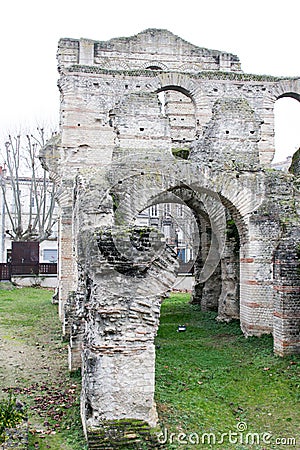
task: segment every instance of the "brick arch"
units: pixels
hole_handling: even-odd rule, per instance
[[[203,64],[199,63],[195,64],[186,63],[179,67],[179,71],[186,72],[198,73],[199,72],[202,70],[203,70]]]
[[[206,96],[195,80],[194,80],[186,74],[176,72],[160,73],[148,86],[148,89],[152,89],[156,92],[159,92],[167,90],[176,90],[185,94],[191,99],[195,107],[195,113],[198,131],[201,132],[203,126],[207,123],[211,116],[211,107]]]
[[[263,273],[269,271],[269,260],[262,254],[255,258],[254,256],[264,243],[260,228],[260,223],[250,225],[250,219],[259,208],[262,202],[262,198],[255,190],[251,191],[243,181],[228,173],[223,176],[216,175],[212,170],[198,168],[195,172],[189,162],[177,163],[173,170],[167,168],[172,166],[170,159],[170,164],[164,167],[164,173],[151,171],[150,167],[146,168],[144,164],[139,165],[142,169],[140,173],[136,172],[139,177],[133,176],[126,187],[123,182],[121,189],[125,199],[127,195],[127,198],[122,206],[121,216],[129,219],[152,204],[158,197],[162,198],[163,193],[167,193],[182,187],[188,187],[197,192],[213,196],[219,196],[221,202],[230,212],[235,222],[240,238],[240,296],[241,328],[246,335],[259,335],[263,332],[272,332],[272,328],[268,328],[263,325],[263,312],[265,308],[263,302],[266,297],[271,301],[273,295],[271,285],[268,281],[267,286],[256,281],[256,273]],[[129,197],[128,192],[135,192],[139,195]],[[268,309],[267,313],[271,319],[272,311]],[[257,297],[257,302],[252,300]],[[216,216],[212,219],[217,220]],[[146,181],[142,180],[144,176]]]
[[[272,110],[276,101],[281,98],[288,97],[293,98],[300,101],[300,79],[292,79],[288,80],[282,80],[274,83],[270,85],[266,94],[264,98],[264,108]]]
[[[212,109],[207,97],[196,81],[194,80],[187,74],[175,72],[165,72],[159,74],[147,83],[146,87],[147,91],[157,93],[169,90],[174,90],[182,93],[191,99],[195,107],[196,129],[196,134],[201,134],[204,126],[210,120],[212,113]]]
[[[179,189],[189,189],[206,196],[218,197],[222,205],[229,210],[235,222],[240,238],[240,298],[241,328],[245,335],[258,335],[272,332],[272,308],[266,307],[264,303],[267,298],[271,305],[273,296],[272,285],[268,279],[266,285],[256,278],[259,274],[268,272],[270,263],[268,259],[271,254],[269,249],[265,250],[264,236],[261,231],[261,223],[254,224],[249,220],[261,204],[261,197],[248,189],[246,184],[227,173],[222,177],[217,176],[211,171],[204,171],[198,168],[197,173],[191,173],[192,169],[189,164],[184,163],[177,166],[173,171],[166,168],[163,172],[154,172],[148,165],[148,171],[145,165],[141,165],[142,171],[128,177],[127,184],[123,183],[119,189],[124,199],[120,213],[121,217],[126,217],[126,222],[130,227],[130,219],[152,204],[165,202],[168,197],[163,197]],[[219,217],[217,207],[210,218],[210,223],[214,223],[217,230]],[[264,318],[268,317],[266,326]],[[130,197],[131,192],[137,193]],[[181,174],[181,180],[177,179]]]
[[[270,164],[275,154],[274,129],[275,129],[274,118],[274,108],[276,101],[282,98],[292,98],[300,102],[300,78],[296,79],[286,79],[275,82],[269,85],[267,92],[264,98],[263,111],[261,115],[263,122],[262,128],[265,129],[264,134],[268,139],[271,145],[267,159],[262,159],[262,163]],[[271,130],[271,136],[270,133],[270,128]]]
[[[176,72],[170,72],[161,74],[157,78],[158,90],[165,90],[171,88],[179,90],[180,89],[186,93],[190,97],[194,103],[197,109],[205,107],[209,108],[207,99],[203,92],[198,85],[192,78],[185,74]]]
[[[148,70],[158,70],[158,68],[161,70],[168,71],[169,69],[166,64],[165,64],[158,60],[149,60],[140,67],[144,70],[150,69]],[[157,67],[157,69],[151,69],[151,67]]]
[[[130,195],[123,204],[124,214],[128,219],[149,206],[154,203],[156,198],[162,198],[164,194],[172,193],[176,189],[184,188],[197,193],[204,193],[210,196],[219,198],[224,207],[228,209],[235,221],[240,235],[241,243],[246,242],[249,235],[248,220],[252,213],[259,208],[262,202],[261,196],[252,191],[238,179],[234,176],[228,173],[221,177],[213,171],[207,168],[198,168],[194,170],[191,164],[187,161],[174,162],[174,158],[170,156],[170,162],[164,166],[164,170],[154,171],[150,166],[146,166],[147,162],[143,161],[137,162],[135,173],[128,173],[127,180],[120,185],[120,191],[125,199],[127,193],[139,192],[139,195]],[[155,161],[155,158],[161,155],[154,153],[150,153],[146,156],[151,160]],[[120,180],[124,178],[124,174],[120,172]],[[116,178],[115,186],[118,186],[118,178]],[[122,160],[122,164],[126,164],[126,160]],[[141,172],[136,168],[141,166]]]
[[[124,61],[113,61],[109,62],[105,61],[105,65],[104,67],[109,70],[126,70],[124,71],[130,70],[130,67],[128,63]]]
[[[300,101],[300,78],[298,79],[282,80],[274,84],[269,96],[267,96],[267,101],[273,103],[280,98],[285,97],[289,97],[294,98],[299,101]]]
[[[267,166],[272,162],[275,153],[274,130],[274,107],[277,100],[284,97],[290,97],[300,101],[300,79],[284,79],[265,85],[265,93],[262,107],[259,112],[262,120],[262,135],[264,135],[264,142],[259,142],[261,164]]]
[[[283,98],[292,98],[300,102],[300,93],[291,92],[287,92],[279,96],[277,100]]]

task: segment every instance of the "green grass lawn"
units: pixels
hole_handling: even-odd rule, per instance
[[[215,313],[202,313],[199,308],[188,303],[189,298],[188,294],[173,294],[170,298],[165,300],[162,306],[160,327],[156,341],[157,346],[156,367],[156,397],[162,428],[168,431],[161,435],[161,441],[167,440],[166,448],[203,449],[213,448],[226,449],[261,449],[300,448],[299,426],[300,422],[300,356],[282,358],[274,356],[271,336],[245,339],[240,330],[238,321],[228,324],[215,322]],[[186,324],[186,332],[177,332],[177,326]],[[229,433],[223,436],[223,443],[218,443],[222,438],[222,433]],[[294,444],[294,438],[297,445],[287,446],[287,443]],[[210,438],[204,433],[212,433]]]
[[[237,321],[227,324],[215,322],[215,313],[202,313],[199,308],[188,303],[188,294],[174,294],[162,304],[161,322],[156,342],[156,400],[163,433],[160,437],[164,449],[217,449],[228,450],[300,448],[299,424],[300,420],[300,356],[281,358],[273,355],[271,336],[244,339]],[[0,291],[0,376],[2,390],[12,386],[17,396],[28,405],[30,434],[29,450],[83,450],[87,447],[82,433],[79,410],[80,376],[68,374],[66,345],[61,338],[61,324],[58,318],[57,307],[51,303],[52,291],[29,288],[15,289]],[[177,326],[186,324],[186,332],[177,332]],[[6,391],[0,390],[0,397],[6,396]],[[228,433],[220,444],[222,433]],[[282,439],[278,445],[275,439]]]
[[[67,366],[67,344],[61,340],[61,325],[57,311],[57,306],[51,303],[53,292],[45,289],[23,288],[3,289],[7,284],[0,284],[0,398],[6,397],[8,388],[12,388],[14,395],[28,407],[29,437],[29,450],[37,449],[42,450],[50,449],[55,450],[83,450],[87,448],[81,427],[79,399],[81,386],[80,376],[76,374],[70,375]]]

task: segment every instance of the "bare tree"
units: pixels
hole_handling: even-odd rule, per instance
[[[37,241],[41,242],[50,236],[57,219],[54,214],[55,202],[55,185],[50,181],[46,170],[42,168],[38,155],[46,141],[44,128],[37,128],[36,134],[9,136],[4,148],[4,165],[0,174],[0,181],[6,213],[10,224],[9,229],[5,232],[15,241]],[[25,183],[27,187],[26,204],[21,200],[21,186]]]

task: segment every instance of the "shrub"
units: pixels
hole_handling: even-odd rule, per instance
[[[9,391],[8,399],[3,399],[0,403],[0,443],[3,443],[5,440],[5,430],[10,428],[14,428],[26,418],[26,412],[23,405],[19,402],[17,400],[11,391]]]

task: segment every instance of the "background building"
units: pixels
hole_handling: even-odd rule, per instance
[[[32,178],[23,176],[18,178],[18,194],[13,193],[16,188],[7,175],[6,170],[0,167],[1,182],[0,197],[0,276],[2,280],[14,278],[16,284],[33,284],[32,279],[24,279],[33,276],[37,283],[36,275],[40,275],[44,280],[48,275],[52,280],[47,280],[45,286],[56,287],[58,251],[58,229],[57,218],[58,212],[56,204],[51,210],[51,202],[53,202],[52,183],[47,180],[46,184],[45,207],[41,208],[41,200],[37,194],[33,194],[32,183]],[[16,224],[18,224],[18,217],[21,217],[22,229],[24,233],[24,238],[16,238]],[[45,179],[36,179],[37,186],[45,184]],[[38,192],[42,195],[42,187]]]
[[[197,252],[198,232],[198,227],[196,221],[192,212],[189,208],[182,204],[174,203],[160,203],[151,206],[140,213],[136,220],[136,224],[143,226],[147,226],[156,227],[164,234],[167,244],[172,247],[177,254],[180,262],[180,272],[184,272],[186,269],[185,265],[188,264],[191,269]]]

